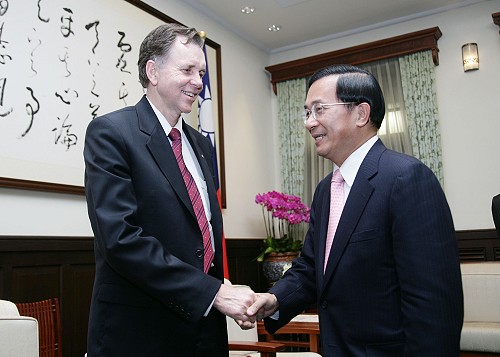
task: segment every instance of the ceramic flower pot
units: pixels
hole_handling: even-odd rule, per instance
[[[263,273],[268,282],[271,286],[282,277],[285,272],[291,267],[293,261],[299,254],[299,252],[292,252],[274,253],[274,252],[266,255],[266,256],[262,263]]]

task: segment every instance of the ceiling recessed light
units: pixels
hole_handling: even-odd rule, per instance
[[[250,14],[254,12],[255,10],[254,8],[249,6],[246,6],[241,9],[242,14],[243,13],[246,14]]]
[[[268,29],[269,31],[274,32],[280,31],[281,27],[280,25],[271,25]]]

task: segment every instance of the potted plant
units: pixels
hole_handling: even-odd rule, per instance
[[[310,208],[301,202],[300,198],[296,196],[274,191],[256,195],[255,202],[262,206],[263,218],[267,236],[263,243],[263,248],[256,260],[260,262],[264,262],[263,267],[264,274],[268,280],[272,283],[280,278],[286,269],[291,266],[291,261],[298,255],[302,248],[303,240],[305,233],[304,224],[309,222],[309,216]]]

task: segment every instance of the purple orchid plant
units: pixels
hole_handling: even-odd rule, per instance
[[[300,235],[303,232],[301,224],[309,222],[310,216],[310,208],[301,202],[299,197],[275,191],[271,191],[264,194],[257,194],[255,200],[256,203],[262,206],[262,210],[267,237],[264,241],[264,249],[255,260],[262,261],[268,253],[275,252],[296,252],[302,250],[302,241]]]

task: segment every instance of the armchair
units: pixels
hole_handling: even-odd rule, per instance
[[[500,262],[493,262],[465,263],[461,264],[464,298],[464,321],[461,333],[461,356],[479,356],[479,352],[483,357],[490,356],[500,356]]]
[[[40,301],[21,303],[15,303],[20,315],[34,317],[38,322],[39,337],[38,338],[40,357],[62,357],[62,333],[59,300],[57,297]]]
[[[20,316],[15,304],[9,301],[4,300],[0,300],[0,356],[5,357],[38,357],[39,348],[38,335],[38,323],[36,319],[30,317]]]

